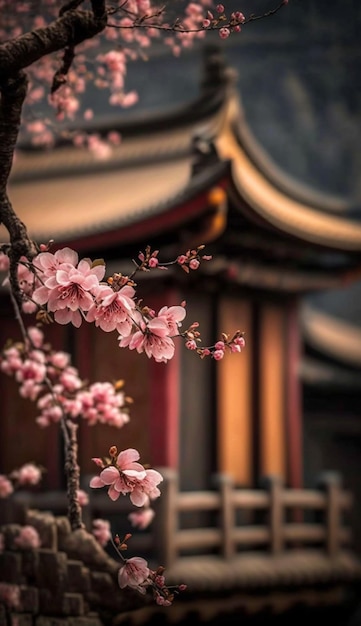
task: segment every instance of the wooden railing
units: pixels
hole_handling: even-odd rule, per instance
[[[229,477],[222,475],[217,476],[214,490],[187,492],[179,492],[177,473],[168,469],[160,469],[164,478],[161,497],[155,502],[157,514],[148,532],[133,534],[132,549],[136,551],[151,551],[158,562],[168,568],[184,555],[197,554],[219,554],[225,559],[233,558],[240,551],[263,550],[274,556],[291,549],[311,546],[322,551],[332,557],[351,542],[351,529],[345,524],[344,513],[352,507],[352,497],[350,493],[342,489],[339,477],[335,474],[325,474],[320,481],[318,490],[286,489],[278,478],[268,478],[263,489],[255,490],[236,488]],[[105,493],[93,493],[89,494],[89,505],[84,508],[84,520],[89,530],[93,518],[115,516],[124,519],[129,511],[134,510],[128,498],[121,498],[114,504]],[[29,506],[59,514],[66,514],[67,503],[65,493],[50,493],[21,496],[20,501]],[[193,518],[185,525],[181,518],[188,514]],[[200,516],[208,516],[210,520],[199,522]]]
[[[217,480],[217,491],[179,492],[176,473],[163,471],[165,478],[159,503],[157,537],[161,538],[159,545],[159,559],[168,567],[186,553],[217,552],[226,559],[232,558],[241,550],[251,550],[262,548],[274,555],[294,547],[314,546],[334,557],[341,548],[351,543],[351,531],[343,522],[344,512],[352,507],[352,495],[341,489],[340,478],[335,474],[325,474],[320,481],[318,490],[290,489],[284,488],[281,481],[276,478],[267,479],[267,489],[260,490],[236,489],[230,477],[220,475]],[[181,528],[180,522],[181,514],[187,512],[198,513],[207,511],[216,513],[217,525],[207,527]],[[238,523],[236,518],[239,511],[247,513],[251,522]],[[264,513],[265,520],[260,523],[252,522],[260,511]],[[313,521],[303,521],[305,511],[314,513]]]

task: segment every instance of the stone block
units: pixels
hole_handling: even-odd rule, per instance
[[[71,533],[71,528],[70,523],[67,517],[57,517],[56,520],[58,547],[59,550],[63,550],[65,544],[68,537]]]
[[[38,590],[34,587],[24,587],[26,586],[20,588],[20,610],[23,612],[35,614],[39,612],[39,595]]]
[[[1,532],[3,536],[4,544],[4,550],[18,550],[18,547],[15,542],[17,538],[22,527],[21,525],[12,523],[6,525],[1,528]]]
[[[35,621],[35,626],[69,626],[67,619],[58,618],[51,616],[42,616],[44,615],[37,617]]]
[[[0,554],[0,581],[16,584],[18,585],[23,583],[24,579],[22,573],[22,561],[20,553],[6,551]]]
[[[89,591],[91,586],[90,581],[90,576],[89,569],[85,567],[81,561],[78,561],[69,559],[67,563],[68,577],[68,588],[70,592],[84,592]]]
[[[114,583],[112,578],[109,573],[103,572],[95,572],[90,572],[91,583],[91,587],[92,591],[96,592],[101,594],[114,593]]]
[[[58,538],[56,522],[54,516],[50,513],[37,511],[30,509],[27,514],[27,524],[32,525],[38,531],[40,538],[42,547],[56,551],[58,548]]]
[[[62,611],[64,615],[69,616],[84,616],[84,600],[82,595],[78,593],[64,593],[63,598],[62,607]]]
[[[7,626],[7,621],[6,612],[5,608],[3,604],[0,604],[0,626]]]
[[[33,626],[33,616],[30,614],[26,614],[12,613],[10,617],[10,624],[13,626]]]
[[[63,607],[62,603],[63,599],[63,594],[52,590],[41,588],[39,591],[39,614],[43,615],[54,616],[62,616],[62,611]]]
[[[21,552],[22,566],[22,572],[28,584],[33,584],[36,579],[39,565],[39,554],[38,550],[26,550]]]
[[[39,558],[39,562],[37,576],[37,586],[51,590],[55,593],[60,593],[65,589],[67,582],[67,557],[65,553],[61,552],[54,552],[49,549],[38,549]]]

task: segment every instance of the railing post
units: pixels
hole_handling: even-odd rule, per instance
[[[155,505],[156,515],[154,519],[154,528],[155,540],[157,548],[157,556],[160,565],[169,568],[176,560],[178,555],[177,542],[177,532],[179,524],[178,501],[177,503],[179,488],[178,475],[176,471],[170,468],[160,468],[159,470],[163,477],[163,481],[160,486],[161,494]]]
[[[234,546],[234,536],[235,516],[233,502],[233,496],[234,484],[233,480],[230,476],[223,474],[217,474],[214,481],[219,489],[221,503],[220,504],[220,521],[222,536],[222,555],[224,559],[229,559],[234,556],[235,551]]]
[[[270,498],[269,521],[270,527],[270,549],[272,554],[278,554],[284,550],[284,534],[283,530],[284,520],[284,507],[282,498],[283,488],[283,482],[281,478],[277,476],[270,476],[265,478],[262,482],[265,485],[269,492]]]
[[[326,535],[326,548],[327,552],[330,557],[335,556],[339,550],[340,546],[340,535],[341,519],[340,515],[341,511],[341,501],[340,497],[341,493],[341,486],[342,480],[339,473],[330,471],[322,473],[318,481],[318,486],[326,492],[326,508],[325,513]]]

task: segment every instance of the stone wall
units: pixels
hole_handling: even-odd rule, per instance
[[[121,590],[117,583],[118,562],[109,557],[92,535],[82,529],[72,531],[67,517],[55,517],[50,513],[27,510],[18,507],[10,513],[6,509],[8,502],[1,504],[0,531],[4,537],[3,548],[0,557],[0,626],[102,626],[114,623],[117,615],[149,604],[148,598],[130,590]],[[26,524],[35,527],[41,539],[41,549],[18,549],[15,540],[21,527]],[[12,523],[2,523],[6,519],[11,519]]]

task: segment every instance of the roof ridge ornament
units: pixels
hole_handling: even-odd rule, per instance
[[[215,44],[208,44],[204,46],[203,53],[203,75],[200,87],[203,92],[212,92],[216,91],[220,88],[227,88],[233,85],[237,80],[238,73],[235,69],[230,67],[224,54],[220,47]]]

